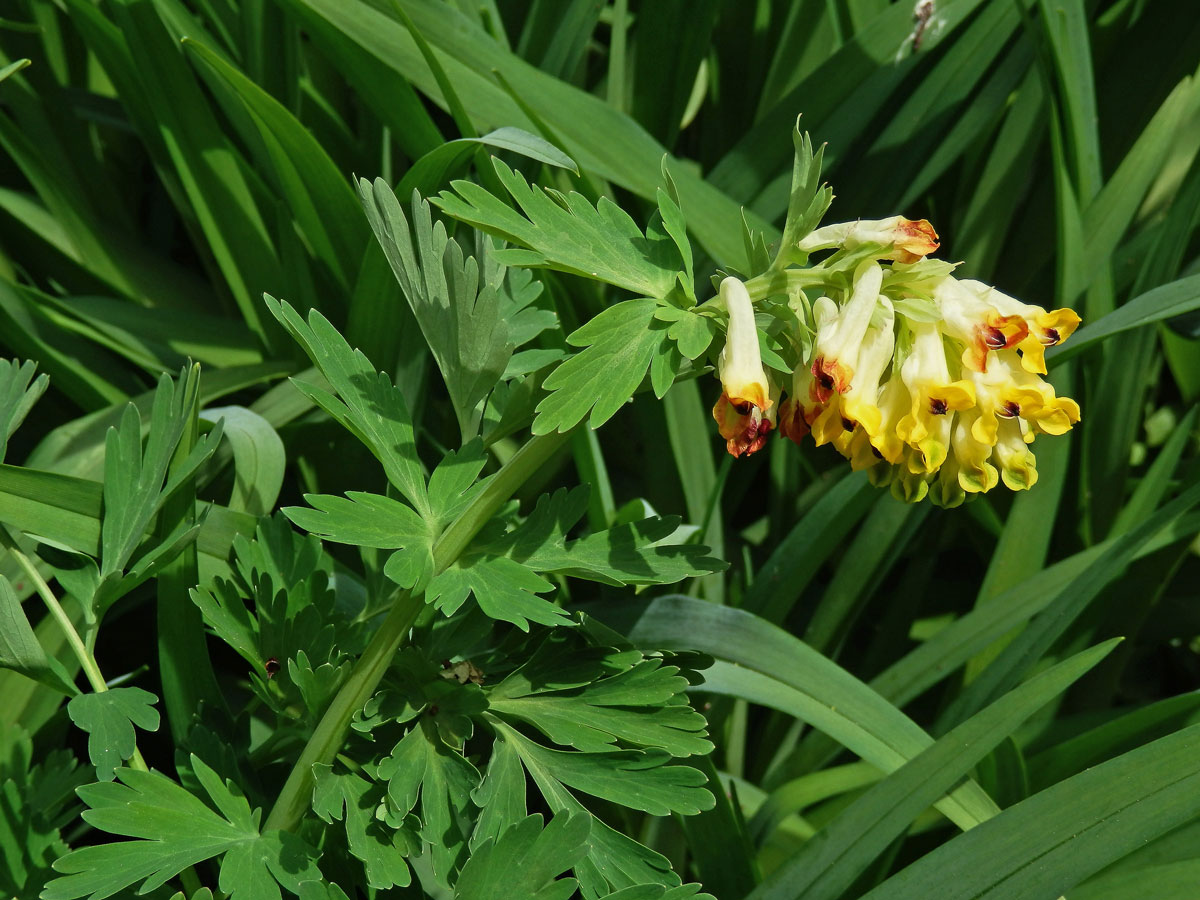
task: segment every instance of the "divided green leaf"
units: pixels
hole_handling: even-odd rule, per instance
[[[536,571],[576,577],[616,586],[631,584],[669,584],[722,570],[726,565],[723,561],[707,556],[708,549],[700,545],[677,543],[672,540],[680,524],[678,517],[654,517],[619,525],[568,542],[566,535],[586,515],[589,490],[586,485],[569,490],[559,489],[551,495],[542,495],[526,520],[510,532],[494,539],[487,545],[493,552],[503,553]]]
[[[35,379],[36,363],[32,361],[0,360],[0,463],[4,460],[7,443],[49,385],[49,377],[43,373]]]
[[[590,413],[589,426],[594,429],[608,421],[635,392],[645,376],[656,351],[667,338],[666,323],[656,324],[655,313],[658,303],[651,299],[635,299],[621,302],[603,311],[569,336],[568,343],[586,348],[561,364],[545,379],[544,387],[552,392],[538,404],[533,429],[534,434],[568,431]]]
[[[61,835],[61,829],[77,817],[75,789],[92,776],[78,766],[73,753],[64,749],[38,755],[39,762],[34,764],[34,744],[26,730],[16,723],[0,729],[0,894],[14,897],[35,896],[53,874],[51,864],[69,850]]]
[[[690,273],[682,276],[680,251],[670,234],[644,235],[630,216],[614,203],[603,196],[595,206],[577,193],[564,194],[532,185],[497,158],[492,160],[495,171],[511,198],[499,198],[481,186],[465,181],[453,181],[454,193],[442,192],[435,202],[448,214],[526,249],[500,251],[499,258],[507,265],[545,267],[603,281],[640,295],[663,299],[673,290],[680,278],[690,279]]]
[[[404,858],[417,850],[415,836],[405,828],[391,829],[375,817],[384,795],[383,787],[349,772],[335,773],[333,767],[318,763],[314,768],[315,780],[312,810],[326,822],[343,821],[350,854],[363,862],[368,885],[372,888],[383,889],[411,884],[412,873]]]
[[[420,835],[429,847],[435,874],[441,883],[447,884],[452,871],[464,862],[467,846],[466,835],[462,828],[460,812],[468,808],[472,791],[479,785],[480,777],[474,766],[456,749],[445,744],[431,718],[425,715],[393,748],[390,755],[379,763],[377,769],[380,778],[387,781],[387,813],[389,824],[397,825],[410,811],[417,810],[421,821]]]
[[[217,810],[161,774],[118,768],[116,782],[89,785],[77,791],[89,808],[83,815],[94,828],[135,839],[90,846],[71,851],[54,863],[55,870],[63,874],[49,883],[42,895],[43,900],[103,900],[141,881],[139,893],[155,890],[189,866],[222,855],[220,885],[235,900],[280,900],[280,886],[297,895],[301,882],[323,878],[314,861],[317,853],[300,838],[287,832],[259,833],[259,811],[252,812],[244,796],[192,754],[190,766]]]
[[[265,296],[270,311],[299,343],[338,395],[318,386],[297,380],[292,383],[366,445],[381,463],[389,480],[419,512],[427,512],[424,474],[416,449],[411,419],[402,395],[385,373],[376,371],[364,354],[352,348],[330,322],[316,310],[310,310],[307,322],[288,303]]]
[[[106,782],[112,781],[116,767],[131,756],[136,748],[135,725],[144,730],[156,732],[160,723],[159,712],[152,707],[158,699],[154,694],[135,687],[111,689],[103,692],[79,694],[71,699],[67,706],[68,713],[75,724],[89,735],[88,745],[89,757],[100,780]]]
[[[797,244],[816,228],[833,200],[833,193],[829,185],[820,185],[820,179],[824,148],[823,144],[814,154],[810,135],[806,132],[801,132],[797,121],[792,134],[795,154],[787,217],[779,249],[773,266],[780,267],[795,260]]]
[[[556,743],[591,752],[607,751],[617,744],[662,749],[677,757],[710,753],[714,745],[706,738],[707,721],[686,702],[687,681],[675,666],[665,665],[661,659],[643,657],[637,652],[595,649],[589,652],[551,635],[525,664],[519,667],[487,692],[489,710],[494,714],[529,723]],[[563,684],[566,672],[573,676]]]
[[[93,597],[80,598],[93,603],[100,611],[166,564],[197,535],[199,527],[184,516],[168,530],[160,522],[160,532],[168,534],[164,540],[154,543],[134,560],[135,551],[142,545],[151,522],[171,496],[196,473],[202,463],[214,453],[223,433],[220,422],[195,444],[185,458],[172,468],[172,459],[187,429],[194,427],[199,395],[199,366],[185,367],[176,382],[164,373],[157,384],[144,449],[141,416],[133,403],[126,406],[117,427],[109,429],[106,436],[100,551],[100,582]]]
[[[457,241],[448,237],[442,222],[432,222],[429,204],[414,191],[411,199],[412,225],[406,217],[399,200],[385,181],[360,179],[358,189],[367,217],[422,331],[448,389],[464,440],[477,433],[480,419],[477,407],[503,375],[516,343],[502,314],[506,305],[501,292],[506,269],[495,262],[487,239],[475,241],[475,256],[466,256]]]
[[[496,840],[488,839],[476,847],[463,869],[455,886],[454,900],[492,900],[499,885],[512,896],[537,900],[569,900],[574,894],[577,882],[572,878],[557,879],[559,875],[573,866],[584,856],[591,821],[589,816],[558,814],[542,829],[542,815],[532,815],[511,826]]]

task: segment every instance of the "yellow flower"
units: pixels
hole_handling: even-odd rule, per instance
[[[1019,361],[1015,351],[998,352],[989,371],[973,375],[981,415],[974,427],[978,439],[989,444],[996,443],[1000,418],[1019,420],[1022,428],[1022,439],[1027,443],[1032,441],[1037,432],[1059,435],[1069,430],[1079,419],[1079,406],[1069,398],[1057,398],[1052,386],[1025,370]]]
[[[1045,350],[1067,339],[1076,330],[1081,320],[1076,312],[1068,308],[1064,308],[1048,311],[1038,306],[1023,303],[983,283],[972,280],[963,280],[958,283],[966,290],[997,310],[1003,317],[1018,317],[1025,323],[1025,333],[1016,344],[1016,348],[1021,351],[1023,368],[1030,373],[1046,375]]]
[[[831,444],[857,470],[867,470],[873,484],[888,486],[895,497],[914,503],[928,496],[940,506],[959,506],[969,494],[987,492],[1002,482],[1011,490],[1028,490],[1039,478],[1030,445],[1039,434],[1062,435],[1080,420],[1079,406],[1043,380],[1045,348],[1065,340],[1080,322],[1069,308],[1050,311],[1018,301],[980,282],[953,278],[954,265],[922,258],[937,247],[937,236],[928,222],[895,218],[827,226],[799,242],[800,250],[842,249],[792,283],[820,291],[802,330],[789,336],[797,358],[787,398],[778,404],[780,433],[799,444],[810,433],[816,445]],[[736,297],[728,278],[721,288],[730,315],[729,339],[718,366],[727,391],[714,411],[734,456],[757,449],[774,422],[775,390],[762,368],[757,345],[741,335],[753,332],[753,311],[740,281]],[[804,318],[807,297],[793,294],[790,309]],[[772,290],[775,284],[755,282],[756,291]],[[748,398],[755,389],[766,405]]]
[[[948,451],[953,413],[975,406],[975,389],[971,381],[953,380],[949,372],[942,335],[936,324],[914,322],[909,325],[914,335],[911,351],[901,367],[901,376],[909,392],[911,404],[909,413],[896,423],[896,435],[916,451],[909,459],[909,467],[913,472],[933,473],[943,464]]]
[[[833,301],[825,297],[820,298],[814,306],[814,315],[817,320],[817,333],[811,370],[815,383],[813,399],[824,404],[833,393],[844,394],[849,388],[854,374],[862,344],[876,307],[882,282],[882,270],[876,261],[868,260],[858,265],[853,278],[853,291],[849,300],[835,313]]]
[[[989,352],[1012,348],[1028,336],[1028,325],[1023,317],[1015,314],[1004,315],[977,293],[967,289],[966,283],[947,275],[933,290],[933,298],[942,317],[944,330],[965,346],[960,358],[965,367],[976,372],[986,372]]]
[[[882,414],[878,404],[881,378],[891,362],[894,348],[894,307],[886,297],[879,297],[879,305],[882,309],[881,321],[869,328],[862,342],[856,363],[856,369],[849,388],[842,398],[842,414],[844,419],[860,424],[871,438],[880,432]]]
[[[975,425],[979,422],[980,414],[978,408],[960,413],[953,427],[952,445],[956,462],[959,468],[958,481],[963,490],[968,493],[979,493],[989,491],[999,483],[998,471],[988,461],[992,452],[992,443],[980,440],[977,436]]]
[[[712,411],[720,433],[726,439],[728,452],[736,457],[755,452],[763,446],[775,420],[775,391],[763,368],[752,302],[744,284],[736,278],[726,277],[720,285],[720,297],[728,314],[726,343],[718,359],[718,372],[724,391]]]

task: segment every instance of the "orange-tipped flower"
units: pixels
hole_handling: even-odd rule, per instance
[[[763,446],[774,424],[775,414],[772,387],[763,367],[753,306],[745,285],[736,278],[728,277],[721,283],[720,296],[728,314],[727,341],[718,359],[718,371],[724,391],[712,411],[721,435],[726,439],[728,451],[735,457],[755,452]]]
[[[729,335],[718,365],[725,391],[714,412],[730,452],[737,456],[761,448],[778,409],[780,434],[799,444],[809,434],[817,446],[831,444],[857,470],[867,469],[874,484],[888,485],[896,497],[913,503],[927,496],[940,505],[956,506],[969,496],[1003,484],[1011,490],[1027,490],[1037,482],[1036,460],[1028,445],[1040,434],[1061,435],[1080,420],[1079,406],[1043,380],[1045,348],[1068,338],[1080,321],[1069,308],[1050,311],[1018,301],[982,283],[953,278],[953,265],[923,258],[938,247],[937,234],[926,220],[893,219],[848,223],[821,228],[799,242],[801,251],[837,248],[848,252],[831,256],[791,284],[820,291],[812,304],[793,287],[790,307],[804,322],[801,331],[787,333],[780,346],[796,358],[788,397],[778,404],[762,365],[748,293],[742,283],[727,278],[720,291],[729,313]]]
[[[799,242],[798,249],[807,253],[825,249],[838,248],[855,251],[865,247],[876,247],[879,251],[875,258],[890,260],[901,263],[912,263],[936,251],[940,245],[938,236],[929,220],[910,220],[900,215],[881,220],[862,220],[831,225],[818,229]]]

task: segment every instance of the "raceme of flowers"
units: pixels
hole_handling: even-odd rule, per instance
[[[728,314],[727,339],[717,363],[723,391],[712,412],[730,453],[736,457],[760,450],[773,428],[798,444],[809,434],[818,446],[831,443],[856,470],[867,469],[876,484],[890,484],[894,495],[914,503],[928,496],[939,505],[956,506],[969,494],[986,492],[1002,482],[1012,490],[1028,489],[1038,480],[1031,444],[1039,434],[1062,435],[1080,420],[1079,405],[1046,382],[1045,350],[1069,337],[1081,320],[1070,308],[1049,311],[1021,302],[981,282],[953,277],[953,264],[925,258],[939,246],[937,234],[927,220],[892,219],[838,224],[818,229],[798,244],[803,254],[832,249],[832,255],[814,267],[784,271],[792,319],[771,313],[780,309],[763,303],[766,328],[795,359],[790,378],[765,367],[752,290],[763,295],[765,279],[724,278],[717,301]]]

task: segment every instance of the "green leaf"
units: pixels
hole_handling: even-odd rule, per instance
[[[693,252],[687,233],[687,224],[679,204],[678,192],[668,168],[664,156],[662,175],[667,186],[666,190],[661,188],[655,193],[658,206],[658,216],[650,222],[647,233],[657,239],[660,229],[669,235],[677,250],[681,270],[678,276],[686,301],[690,305],[694,305],[696,301]],[[663,263],[671,262],[671,256],[664,256]]]
[[[511,826],[496,840],[489,839],[475,848],[455,883],[454,900],[492,900],[499,885],[512,895],[531,900],[567,900],[574,895],[576,882],[573,878],[557,879],[558,875],[574,866],[586,853],[591,816],[559,814],[543,829],[541,815],[534,814]]]
[[[1193,691],[1157,701],[1113,717],[1031,756],[1029,762],[1032,784],[1036,790],[1054,784],[1121,753],[1200,722],[1200,692]]]
[[[441,2],[403,0],[404,7],[431,46],[467,111],[480,130],[508,124],[539,131],[530,114],[538,116],[561,140],[560,144],[584,170],[650,200],[661,185],[661,164],[665,150],[638,122],[606,103],[601,97],[531,67],[466,14]],[[383,90],[381,85],[414,85],[438,103],[444,101],[436,80],[406,28],[388,14],[365,3],[346,3],[341,0],[287,0],[286,7],[295,12],[324,54],[339,61],[339,69],[399,137],[405,133],[408,120],[398,114],[396,89]],[[728,224],[737,220],[738,205],[688,167],[673,165],[683,207],[687,209],[695,236],[710,254],[724,262],[735,262],[742,251],[738,231]],[[911,27],[910,11],[896,11],[905,31]],[[514,95],[525,103],[531,114],[524,112]],[[754,216],[756,227],[771,227]],[[791,104],[788,125],[796,113]],[[419,106],[412,119],[425,111]]]
[[[715,801],[705,785],[708,781],[700,771],[687,766],[669,765],[671,755],[661,750],[614,750],[595,752],[564,751],[547,748],[525,737],[519,732],[495,718],[488,718],[494,728],[504,734],[506,740],[510,741],[529,772],[540,771],[561,784],[579,791],[655,815],[677,812],[688,815],[712,808]]]
[[[283,482],[287,459],[283,443],[278,433],[264,417],[242,406],[226,406],[206,409],[200,413],[200,418],[211,423],[221,422],[223,435],[229,440],[234,462],[234,486],[228,507],[256,517],[268,515],[274,510]]]
[[[431,580],[426,589],[426,601],[449,616],[455,613],[472,594],[482,611],[491,618],[510,622],[527,632],[530,621],[549,626],[568,624],[569,618],[565,611],[536,595],[553,590],[553,585],[522,564],[506,557],[475,557],[462,558]]]
[[[350,772],[335,774],[331,766],[317,763],[314,767],[315,783],[312,810],[325,821],[344,820],[347,840],[351,854],[363,862],[368,886],[378,889],[407,886],[411,881],[411,871],[404,858],[416,850],[403,830],[392,830],[377,819],[375,813],[384,794],[383,788]]]
[[[0,667],[11,669],[69,696],[77,692],[65,671],[56,659],[47,655],[37,638],[8,579],[0,575]]]
[[[788,900],[803,897],[807,900],[837,900],[892,841],[896,839],[927,806],[936,801],[992,749],[1037,710],[1057,696],[1106,656],[1120,641],[1115,639],[1078,655],[1032,678],[947,734],[895,772],[866,791],[764,881],[746,900]]]
[[[256,297],[262,289],[282,281],[283,266],[252,187],[245,162],[218,121],[198,81],[180,51],[177,38],[169,32],[154,5],[125,4],[113,8],[115,23],[102,18],[98,10],[85,11],[86,2],[71,2],[72,19],[94,22],[83,34],[108,75],[118,87],[130,116],[156,166],[171,176],[171,187],[195,224],[249,327],[269,345]]]
[[[73,334],[62,325],[40,291],[0,278],[0,326],[8,353],[36,360],[44,372],[50,375],[57,389],[86,411],[126,400],[140,386],[119,360],[92,342]]]
[[[644,378],[656,351],[666,336],[667,327],[654,327],[655,300],[637,299],[622,302],[608,308],[569,336],[569,343],[587,348],[556,367],[543,384],[551,393],[538,404],[533,429],[534,434],[566,431],[578,424],[590,411],[589,426],[594,429],[605,423],[629,400]]]
[[[519,757],[510,742],[498,740],[493,743],[492,753],[485,776],[479,786],[472,794],[472,800],[481,810],[470,840],[472,848],[487,840],[496,840],[507,828],[527,817],[525,775]]]
[[[419,515],[407,505],[382,495],[353,491],[342,497],[306,493],[304,500],[313,508],[287,507],[282,511],[294,524],[323,539],[343,543],[385,549],[418,546],[430,543],[429,529]]]
[[[443,742],[431,718],[425,715],[378,765],[378,777],[388,781],[388,796],[391,815],[403,816],[420,801],[421,837],[430,847],[434,872],[440,883],[445,884],[452,869],[461,863],[466,850],[466,838],[459,823],[459,811],[468,809],[471,793],[480,783],[479,772],[461,753]]]
[[[38,763],[34,765],[34,746],[28,732],[19,724],[7,724],[0,732],[0,836],[0,891],[11,897],[31,896],[30,891],[39,892],[53,873],[51,867],[53,861],[67,852],[67,847],[60,835],[60,828],[68,821],[67,814],[74,814],[75,789],[83,781],[91,779],[78,765],[72,751],[57,750],[38,755]]]
[[[31,361],[18,364],[16,360],[0,360],[0,463],[4,460],[7,443],[48,386],[49,378],[44,374],[34,379],[33,375],[36,369],[36,363]]]
[[[0,69],[0,83],[12,75],[20,71],[31,64],[31,60],[24,58],[12,62]]]
[[[1082,884],[1071,892],[1072,900],[1139,900],[1146,896],[1147,885],[1153,885],[1154,900],[1190,900],[1200,880],[1200,859],[1188,859],[1140,867],[1129,871],[1118,871],[1103,874]]]
[[[825,492],[777,545],[747,590],[743,603],[745,609],[775,623],[783,622],[807,586],[833,552],[842,545],[846,537],[877,500],[877,493],[862,474],[856,473],[842,478]]]
[[[67,708],[72,721],[89,735],[88,745],[89,757],[101,781],[112,781],[116,767],[133,755],[136,748],[134,725],[148,731],[157,731],[160,723],[159,713],[153,707],[158,697],[139,688],[130,687],[77,695],[68,704]]]
[[[687,680],[679,674],[679,669],[654,658],[641,658],[641,654],[598,648],[580,649],[572,638],[550,635],[530,659],[486,692],[489,710],[496,715],[515,718],[530,723],[556,743],[587,751],[607,751],[619,742],[627,745],[661,748],[678,757],[712,752],[712,743],[705,737],[706,720],[686,702]]]
[[[507,198],[499,198],[480,186],[463,180],[452,183],[456,194],[442,192],[435,201],[447,214],[528,249],[519,253],[501,252],[500,259],[509,264],[545,267],[609,283],[651,298],[664,298],[674,289],[683,261],[670,235],[653,238],[643,233],[629,215],[612,201],[602,197],[595,207],[577,192],[564,195],[534,186],[498,159],[492,161],[497,174],[520,211],[513,209]]]
[[[1148,324],[1170,318],[1200,308],[1200,275],[1191,275],[1152,289],[1131,300],[1112,312],[1078,330],[1068,341],[1047,351],[1047,365],[1058,365],[1077,354],[1095,346],[1110,336]]]
[[[585,485],[572,490],[560,489],[553,494],[541,496],[529,517],[517,529],[490,545],[534,570],[582,578],[616,586],[631,584],[671,584],[689,577],[710,574],[726,567],[722,561],[706,556],[707,548],[694,544],[668,543],[679,527],[678,517],[656,517],[618,526],[571,541],[564,536],[585,512],[589,491]]]
[[[442,222],[432,223],[429,204],[412,193],[412,228],[396,196],[381,178],[373,185],[363,178],[358,185],[360,198],[372,228],[411,307],[445,381],[465,441],[474,436],[479,424],[477,406],[502,376],[515,345],[509,336],[507,324],[501,316],[500,286],[506,270],[494,263],[488,240],[476,241],[475,256],[465,256],[459,244],[448,237]]]
[[[1164,523],[1177,519],[1200,501],[1200,481],[1161,509],[1157,514],[1115,540],[1104,555],[1085,570],[1012,640],[982,672],[942,713],[942,722],[958,722],[1008,690],[1048,652],[1053,644],[1111,581],[1116,578],[1144,543],[1164,527]]]
[[[427,196],[446,185],[450,178],[462,173],[481,146],[490,146],[515,152],[534,160],[578,173],[578,167],[574,161],[553,144],[520,128],[506,126],[479,137],[465,137],[441,144],[414,162],[396,188],[395,196],[408,197],[415,192]]]
[[[816,228],[833,200],[833,190],[827,185],[821,186],[820,179],[824,148],[823,144],[814,154],[810,137],[807,132],[801,133],[798,122],[792,132],[795,154],[786,222],[774,266],[780,267],[796,260],[798,243]]]
[[[693,649],[711,654],[720,661],[704,673],[706,689],[778,708],[806,721],[884,771],[895,770],[934,742],[917,724],[861,681],[787,632],[747,612],[676,595],[655,599],[643,612],[628,637],[641,647]],[[969,782],[938,802],[937,807],[962,828],[971,828],[995,814],[998,808],[976,784]]]
[[[363,442],[382,464],[389,480],[420,513],[428,512],[424,476],[416,449],[411,419],[402,395],[385,374],[377,371],[360,351],[353,350],[327,319],[315,310],[310,310],[307,322],[288,304],[264,295],[270,311],[298,342],[337,393],[337,397],[318,387],[299,381],[293,381],[299,389]]]
[[[281,583],[245,558],[240,547],[236,581],[218,577],[206,587],[191,590],[191,598],[212,630],[249,664],[251,686],[263,703],[293,720],[297,710],[289,705],[304,705],[313,718],[321,714],[329,694],[339,686],[346,664],[341,649],[351,654],[363,645],[356,625],[335,611],[335,598],[324,570],[315,570]],[[272,658],[281,666],[274,674],[266,666]],[[245,605],[247,596],[253,601],[252,609]]]
[[[678,885],[680,881],[666,858],[593,817],[588,839],[588,856],[576,866],[575,874],[585,897],[605,896],[611,889],[647,884]],[[512,736],[515,732],[498,720],[493,719],[495,735],[494,752],[520,759],[515,776],[508,781],[510,792],[520,791],[520,801],[511,795],[504,798],[504,810],[493,814],[490,827],[501,828],[519,820],[515,810],[520,809],[523,817],[525,780],[519,771],[523,762],[550,809],[557,814],[563,813],[592,814],[545,768],[529,765]],[[504,765],[509,770],[513,763],[510,758]],[[486,806],[480,821],[490,813]],[[496,787],[491,794],[495,798]]]
[[[358,268],[366,235],[348,180],[310,131],[281,103],[211,48],[189,37],[181,43],[218,101],[230,114],[230,121],[255,153],[258,170],[267,176],[286,203],[312,249],[313,255],[331,271],[339,285],[348,286]]]
[[[473,440],[457,450],[447,452],[429,476],[428,493],[432,519],[439,528],[444,528],[452,523],[466,508],[479,488],[485,483],[476,480],[489,459],[481,440]]]
[[[201,464],[215,451],[222,433],[220,426],[213,428],[167,476],[172,458],[187,428],[191,427],[199,386],[199,366],[191,366],[182,371],[177,383],[164,374],[160,379],[155,394],[146,444],[142,446],[141,417],[132,403],[126,407],[118,426],[107,432],[103,491],[104,509],[101,525],[101,585],[96,603],[111,603],[121,592],[120,576],[129,564],[152,519],[175,489],[192,477]]]
[[[95,481],[7,465],[0,465],[0,518],[17,529],[46,538],[80,552],[95,556],[99,554],[103,486]],[[199,504],[203,519],[197,539],[204,576],[226,573],[228,552],[236,535],[253,533],[256,522],[250,517],[212,504]]]
[[[997,900],[1021,897],[1053,897],[1068,892],[1088,876],[1200,813],[1200,726],[1192,726],[1068,779],[1008,809],[986,823],[938,847],[864,896],[864,900],[913,900],[935,896],[942,900]]]
[[[50,883],[42,894],[43,900],[102,900],[142,880],[141,893],[158,888],[187,867],[222,854],[220,887],[236,900],[279,900],[279,883],[297,894],[300,882],[322,878],[313,861],[316,853],[297,836],[282,832],[258,833],[258,817],[238,790],[192,754],[191,765],[195,775],[219,812],[214,812],[205,802],[159,773],[119,768],[116,782],[90,785],[77,790],[90,809],[82,814],[87,822],[100,830],[137,839],[75,849],[55,862],[55,870],[64,874]]]

